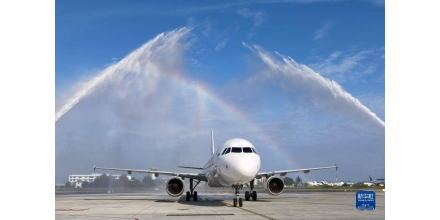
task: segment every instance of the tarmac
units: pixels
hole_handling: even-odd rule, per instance
[[[385,192],[376,192],[376,209],[371,211],[360,211],[355,208],[356,199],[356,192],[287,192],[277,196],[269,196],[263,191],[258,191],[258,201],[244,201],[243,194],[243,207],[232,207],[232,201],[235,194],[231,193],[221,193],[199,192],[198,201],[185,201],[185,196],[177,197],[172,197],[164,193],[125,193],[103,194],[55,195],[55,219],[158,219],[385,219]]]

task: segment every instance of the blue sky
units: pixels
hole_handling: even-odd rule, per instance
[[[216,83],[227,83],[236,76],[236,71],[246,69],[242,56],[248,52],[240,42],[256,43],[270,50],[276,51],[290,56],[299,62],[306,64],[322,63],[334,53],[339,52],[341,57],[331,64],[341,64],[340,60],[343,56],[352,57],[363,51],[377,51],[359,62],[349,71],[365,71],[367,67],[362,68],[361,62],[370,62],[376,65],[372,73],[361,77],[343,77],[351,83],[344,83],[344,88],[349,90],[356,84],[352,91],[364,91],[384,92],[384,83],[373,83],[384,79],[384,61],[379,59],[384,55],[385,33],[384,6],[373,1],[315,1],[274,1],[270,3],[258,3],[258,1],[243,1],[239,3],[235,1],[212,2],[202,1],[190,1],[191,5],[182,1],[163,1],[157,2],[129,1],[61,1],[56,3],[56,86],[62,89],[83,74],[84,70],[103,67],[116,60],[121,59],[130,52],[158,34],[184,26],[197,26],[194,31],[198,36],[197,48],[192,49],[190,58],[195,59],[201,66],[200,72],[207,71],[222,73],[220,77],[213,79],[217,74],[211,74],[208,78]],[[369,82],[359,83],[364,80]],[[230,57],[235,59],[224,59]]]
[[[366,180],[370,174],[374,178],[385,177],[385,129],[363,114],[367,111],[349,105],[350,101],[337,99],[326,88],[327,84],[319,84],[319,77],[303,81],[290,75],[299,69],[278,70],[264,61],[264,57],[272,57],[270,61],[279,62],[276,66],[283,66],[282,57],[289,57],[298,63],[305,65],[324,78],[334,81],[376,115],[385,122],[385,7],[383,1],[154,1],[57,1],[55,11],[55,78],[57,111],[82,85],[160,34],[186,27],[191,30],[179,36],[177,41],[164,40],[163,46],[169,49],[155,51],[171,57],[167,59],[158,58],[151,62],[158,72],[173,72],[170,78],[177,77],[191,85],[192,91],[165,77],[157,81],[148,79],[137,80],[143,75],[131,74],[134,79],[118,79],[99,89],[95,89],[56,123],[56,181],[63,183],[69,173],[88,173],[93,165],[130,167],[142,169],[154,165],[145,162],[138,152],[158,152],[145,146],[149,144],[159,151],[162,143],[167,143],[173,153],[183,146],[198,145],[189,151],[194,154],[210,146],[206,142],[210,129],[215,129],[217,145],[236,135],[249,139],[265,155],[263,162],[282,161],[262,167],[262,171],[331,165],[337,163],[345,172],[345,177],[354,180]],[[335,175],[342,176],[341,170],[336,172],[313,172],[302,178],[313,180],[334,180]],[[175,169],[175,165],[199,166],[202,164],[171,164],[154,160],[153,156],[145,156],[164,169]],[[83,153],[91,150],[98,155],[104,150],[112,160],[84,157]],[[74,169],[67,155],[83,160],[83,165]],[[143,84],[135,89],[126,86],[129,82]],[[178,46],[168,48],[167,42],[179,42]],[[204,91],[219,99],[202,97]],[[202,163],[208,159],[196,157],[197,162]],[[196,162],[177,158],[180,163]],[[179,140],[166,142],[177,135]],[[281,149],[281,153],[272,153],[276,149]],[[124,94],[116,97],[112,92]],[[144,94],[145,88],[152,93]],[[130,110],[120,106],[129,106]],[[159,122],[160,128],[154,127]]]

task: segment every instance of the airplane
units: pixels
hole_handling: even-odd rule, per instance
[[[234,138],[227,141],[214,153],[214,137],[213,130],[211,130],[211,157],[204,167],[195,167],[177,166],[183,168],[202,170],[198,173],[170,172],[166,171],[127,169],[98,167],[94,166],[94,171],[97,169],[102,170],[125,171],[130,175],[132,172],[153,174],[157,177],[159,175],[168,175],[172,176],[166,183],[166,190],[169,195],[174,197],[178,197],[182,195],[185,188],[184,179],[189,177],[189,191],[186,192],[186,201],[190,201],[193,197],[193,201],[197,201],[197,191],[194,191],[198,184],[203,181],[210,187],[232,187],[235,191],[235,197],[233,200],[233,206],[237,208],[237,202],[240,208],[244,204],[239,192],[245,184],[250,189],[245,191],[245,200],[249,201],[251,197],[253,201],[257,201],[257,193],[254,189],[254,179],[266,178],[264,185],[265,191],[272,196],[278,196],[284,191],[284,181],[278,176],[284,176],[288,173],[297,172],[301,172],[308,173],[312,170],[317,170],[335,168],[339,168],[336,164],[333,166],[312,168],[276,171],[270,172],[260,172],[260,157],[254,146],[249,141],[239,138]]]
[[[321,182],[313,181],[309,181],[306,183],[310,186],[320,186],[324,184]]]
[[[369,176],[370,181],[366,181],[365,180],[364,185],[372,186],[370,185],[383,186],[385,185],[385,179],[375,179],[374,181],[370,175]]]
[[[342,186],[346,183],[342,182],[338,182],[334,183],[334,186]]]

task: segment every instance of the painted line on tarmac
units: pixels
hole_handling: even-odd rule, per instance
[[[275,219],[268,216],[264,215],[260,213],[255,212],[241,207],[236,206],[238,207],[235,208],[238,208],[244,211],[246,211],[253,214],[260,216],[267,219],[274,220],[275,220]],[[224,201],[222,201],[222,203],[228,206],[233,207],[233,205]]]

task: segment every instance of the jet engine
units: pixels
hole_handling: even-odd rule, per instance
[[[171,177],[166,183],[166,190],[169,195],[175,197],[181,196],[183,194],[184,190],[184,181],[179,177]]]
[[[284,188],[284,183],[282,179],[278,177],[274,176],[268,178],[264,185],[264,187],[267,193],[272,196],[277,196],[281,194],[283,192]]]

